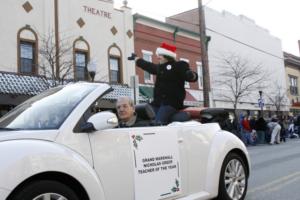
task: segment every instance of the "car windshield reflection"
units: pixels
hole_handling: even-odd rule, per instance
[[[8,113],[0,119],[0,130],[33,130],[54,129],[58,129],[65,120],[76,106],[92,91],[96,88],[96,86],[90,85],[85,85],[76,84],[66,87],[62,86],[50,89],[26,101]]]

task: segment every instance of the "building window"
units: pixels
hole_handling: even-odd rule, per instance
[[[34,42],[29,42],[21,41],[20,44],[20,73],[26,73],[28,74],[35,73],[35,46]]]
[[[88,42],[81,36],[80,35],[73,43],[73,60],[74,66],[73,64],[74,78],[76,80],[85,80],[83,81],[89,80],[89,77],[88,70],[87,66],[90,60],[90,47]]]
[[[199,88],[203,88],[203,74],[202,69],[203,71],[202,62],[196,62],[198,77],[198,84]]]
[[[123,77],[122,58],[122,53],[120,47],[118,47],[115,43],[109,47],[107,52],[108,54],[108,70],[109,74],[108,79],[109,77],[109,82],[113,83],[117,83],[122,84],[123,82]]]
[[[33,29],[28,25],[26,25],[26,26],[20,29],[17,34],[17,54],[18,72],[22,74],[37,74],[38,72],[38,39],[37,35]]]
[[[189,63],[189,60],[185,58],[180,58],[180,61],[184,61],[188,63]],[[185,84],[185,88],[190,88],[190,86],[189,82],[186,81]]]
[[[120,66],[120,59],[117,57],[113,57],[111,56],[109,60],[110,70],[110,82],[113,83],[121,83],[121,79]]]
[[[290,92],[291,95],[298,95],[298,89],[297,84],[298,86],[297,81],[297,77],[289,75]]]
[[[80,51],[76,51],[75,54],[75,79],[78,80],[87,80],[88,76],[87,67],[87,53],[85,52]]]
[[[145,60],[149,62],[152,62],[152,57],[153,53],[150,51],[142,50],[143,58]],[[144,82],[147,83],[152,83],[153,85],[153,77],[149,72],[145,71],[144,72]]]

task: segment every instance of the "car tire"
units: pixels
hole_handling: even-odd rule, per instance
[[[20,190],[16,191],[16,193],[13,197],[8,199],[9,200],[43,200],[45,196],[49,198],[48,199],[54,200],[58,199],[67,200],[80,200],[76,193],[69,187],[66,185],[56,181],[48,180],[42,180],[38,181],[32,182],[31,183],[21,188]]]
[[[248,180],[248,172],[246,167],[245,162],[242,157],[235,153],[229,153],[226,157],[222,165],[219,183],[219,193],[217,198],[215,199],[220,200],[243,200],[245,197],[247,192]]]

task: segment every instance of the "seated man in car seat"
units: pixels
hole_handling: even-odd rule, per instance
[[[119,97],[116,103],[116,107],[117,113],[119,120],[119,127],[121,128],[130,127],[134,127],[143,126],[141,119],[139,119],[135,111],[134,103],[132,99],[130,97],[122,96],[123,97]]]

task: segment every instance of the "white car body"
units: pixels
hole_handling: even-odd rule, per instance
[[[70,184],[69,177],[83,189],[90,200],[146,200],[144,199],[137,199],[135,174],[134,169],[134,160],[130,138],[130,133],[141,134],[149,132],[157,134],[172,133],[178,141],[179,146],[175,145],[179,153],[180,176],[181,180],[180,193],[163,199],[197,200],[214,198],[218,195],[220,175],[223,162],[226,156],[233,151],[242,156],[247,167],[248,175],[250,163],[246,147],[238,138],[231,133],[221,130],[218,124],[201,124],[197,122],[175,122],[166,126],[159,126],[128,128],[114,128],[113,113],[102,112],[101,119],[95,117],[88,120],[94,124],[97,130],[92,132],[74,132],[74,128],[88,108],[111,87],[107,84],[87,83],[76,83],[65,87],[74,87],[78,85],[83,87],[92,85],[96,87],[77,104],[72,111],[57,129],[45,130],[18,130],[0,131],[0,200],[5,199],[14,194],[20,186],[36,179],[53,179],[62,181],[66,180],[66,184]],[[110,116],[112,121],[107,122]]]

